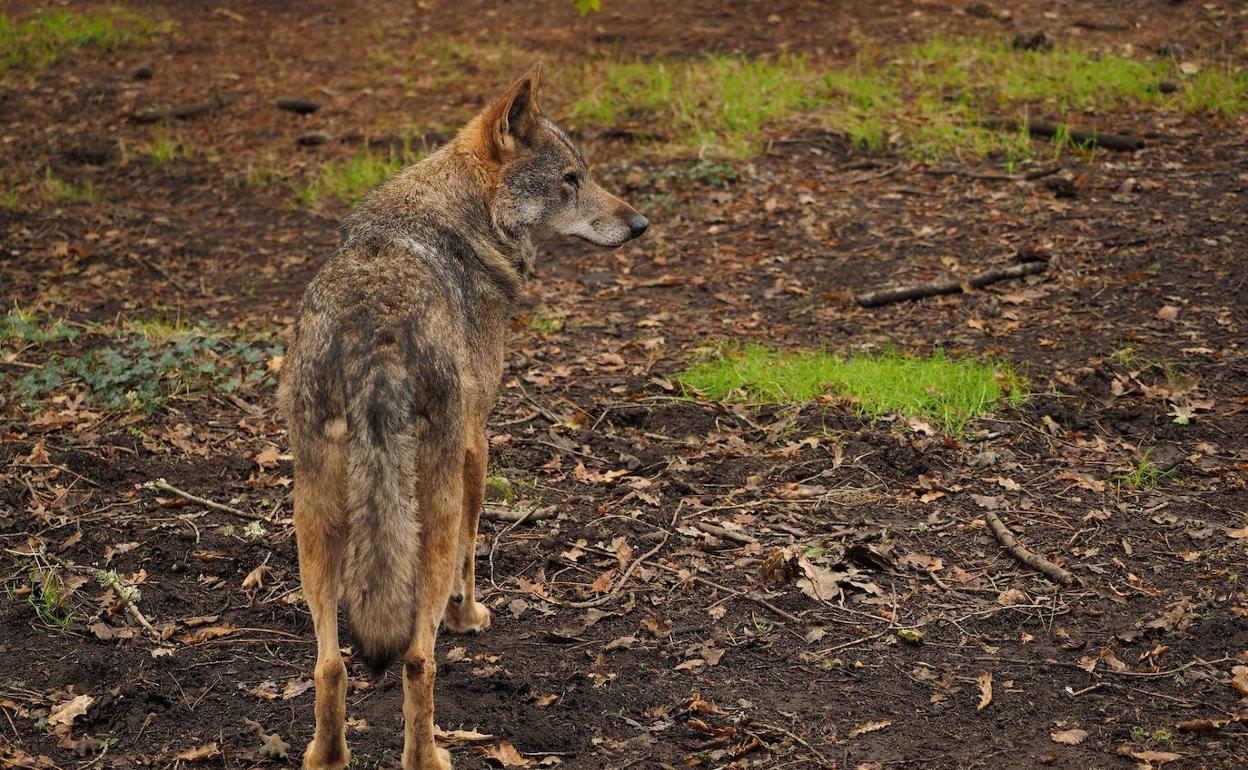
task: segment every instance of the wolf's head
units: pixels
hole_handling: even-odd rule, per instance
[[[543,229],[581,238],[599,246],[613,248],[641,235],[649,227],[647,218],[594,182],[581,153],[564,132],[542,113],[537,100],[541,69],[537,64],[470,124],[466,132],[475,153],[490,173],[494,186],[491,208],[496,226],[515,239]]]

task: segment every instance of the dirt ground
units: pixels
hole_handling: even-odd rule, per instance
[[[991,768],[1244,767],[1248,751],[1248,391],[1247,125],[1243,121],[1125,113],[1087,117],[1101,127],[1151,138],[1141,152],[1062,156],[1060,174],[1028,182],[987,161],[923,166],[887,153],[867,155],[817,128],[773,131],[767,150],[730,177],[684,173],[697,159],[650,154],[622,132],[575,126],[604,182],[651,216],[651,232],[615,253],[563,242],[543,250],[515,335],[491,436],[493,466],[544,519],[524,525],[484,522],[477,569],[495,622],[484,636],[440,638],[437,712],[459,768],[514,766],[581,768]],[[299,173],[414,125],[435,132],[460,123],[515,74],[511,62],[543,57],[551,73],[547,109],[560,115],[559,67],[587,56],[803,51],[820,60],[849,62],[860,48],[946,35],[1045,30],[1058,39],[1173,51],[1243,47],[1248,17],[1170,1],[1001,3],[1010,18],[983,18],[952,2],[614,2],[586,20],[551,2],[230,2],[159,4],[176,31],[143,46],[77,55],[0,94],[0,164],[8,175],[55,174],[96,190],[95,200],[0,208],[0,275],[6,303],[84,324],[167,313],[236,330],[283,330],[306,281],[333,249],[342,206],[298,207],[287,187],[253,182],[267,168]],[[186,394],[148,417],[88,407],[71,395],[28,413],[9,385],[58,347],[6,348],[0,458],[0,568],[8,595],[0,604],[0,764],[74,768],[295,766],[312,732],[311,622],[299,596],[284,436],[270,391]],[[934,350],[1011,361],[1036,394],[949,438],[919,422],[864,419],[836,400],[796,407],[731,407],[682,398],[670,381],[701,349],[727,338],[785,348]],[[358,767],[396,767],[402,739],[397,670],[374,682],[352,661],[348,736]],[[68,628],[49,628],[24,598],[36,550],[53,563],[106,567],[138,584],[147,631],[111,589],[78,585]],[[1046,273],[977,292],[865,310],[851,302],[854,292],[1006,264],[1021,253],[1048,259]],[[1064,588],[1010,557],[985,524],[991,510],[1029,547],[1071,570],[1078,582]],[[184,102],[219,92],[244,95],[229,107],[161,127],[130,121],[132,110]],[[420,46],[447,37],[512,52],[468,63],[449,84]],[[814,598],[776,550],[836,567],[836,595]],[[195,152],[156,169],[118,149],[143,147],[161,129]],[[183,491],[268,518],[258,534],[246,518],[143,486],[159,477]],[[1145,453],[1162,478],[1136,487],[1122,481]],[[320,101],[322,110],[302,117],[273,107],[282,96]],[[84,694],[91,705],[59,729],[52,710]],[[317,131],[333,139],[307,148],[295,138]]]

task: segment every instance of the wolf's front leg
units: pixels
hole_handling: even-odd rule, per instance
[[[488,460],[488,443],[483,430],[475,432],[465,453],[463,472],[463,509],[458,541],[456,570],[453,589],[443,622],[447,629],[456,633],[480,632],[489,628],[491,620],[489,610],[475,599],[475,555],[480,516],[484,500],[484,490]]]
[[[403,676],[405,732],[402,766],[404,770],[451,770],[450,754],[436,745],[434,738],[434,690],[436,666],[434,652],[437,630],[446,610],[457,566],[457,551],[463,496],[463,479],[459,453],[454,453],[454,460],[434,460],[421,470],[422,488],[419,494],[419,508],[422,513],[422,530],[423,544],[418,571],[419,592],[416,598],[416,625],[413,641],[405,655]]]

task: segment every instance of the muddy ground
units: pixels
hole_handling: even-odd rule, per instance
[[[1125,113],[1089,116],[1099,127],[1154,137],[1141,152],[1062,156],[1054,178],[1007,178],[992,161],[923,165],[886,153],[867,155],[817,128],[777,127],[764,154],[728,173],[702,173],[696,158],[652,152],[611,127],[575,127],[605,182],[652,217],[650,234],[614,253],[563,242],[544,249],[516,329],[492,436],[492,466],[543,519],[523,526],[483,523],[478,571],[495,623],[484,636],[439,640],[438,724],[452,735],[456,766],[820,768],[1242,767],[1248,753],[1247,666],[1248,387],[1245,121]],[[343,205],[298,206],[287,185],[256,183],[268,171],[297,174],[415,125],[437,133],[466,119],[529,58],[544,57],[550,70],[588,56],[797,51],[846,62],[861,48],[945,34],[1005,35],[1036,29],[1095,45],[1242,47],[1244,17],[1215,17],[1195,2],[1008,3],[1008,20],[928,2],[613,2],[587,20],[554,3],[516,2],[160,4],[176,31],[144,46],[77,55],[0,92],[0,143],[6,179],[53,172],[96,191],[94,201],[39,201],[0,212],[4,302],[84,325],[167,315],[247,332],[285,329],[305,282],[332,250]],[[6,345],[0,519],[6,597],[0,604],[0,762],[38,767],[294,766],[311,734],[314,643],[298,587],[284,439],[270,389],[183,394],[151,415],[92,407],[71,387],[33,413],[20,407],[11,383],[66,345]],[[704,348],[726,338],[781,347],[930,350],[1010,361],[1035,395],[948,438],[920,422],[864,419],[836,400],[794,408],[725,406],[682,398],[671,379]],[[397,670],[374,682],[352,661],[348,737],[359,767],[396,767],[401,741]],[[1045,274],[971,293],[865,310],[851,302],[856,291],[1009,264],[1019,253],[1049,260]],[[134,109],[237,91],[239,103],[162,129],[129,120]],[[1063,587],[1010,557],[987,528],[991,510],[1028,546],[1074,573],[1077,583]],[[72,617],[59,628],[33,611],[30,574],[42,564],[71,586]],[[420,46],[446,37],[499,48],[499,58],[461,62],[450,81]],[[66,564],[106,567],[138,586],[149,632],[113,591]],[[158,169],[126,155],[161,129],[195,151]],[[812,598],[776,549],[836,572],[834,595]],[[241,516],[143,486],[156,479],[241,511]],[[275,99],[295,96],[324,105],[309,117],[276,110]],[[1136,486],[1123,480],[1146,452],[1161,477]],[[65,726],[47,717],[83,694],[91,703]],[[317,131],[332,141],[305,148],[295,138]],[[565,109],[553,74],[548,108]]]

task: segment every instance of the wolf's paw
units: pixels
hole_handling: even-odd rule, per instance
[[[340,737],[334,746],[330,742],[323,749],[316,738],[309,744],[302,761],[302,770],[343,770],[349,765],[351,758],[351,753]]]
[[[402,766],[403,770],[453,770],[449,751],[440,747],[435,747],[431,753],[421,752],[414,762],[405,757]]]
[[[443,621],[444,626],[453,633],[479,633],[488,629],[491,623],[491,616],[489,610],[483,605],[475,601],[469,602],[452,600],[448,605]]]

